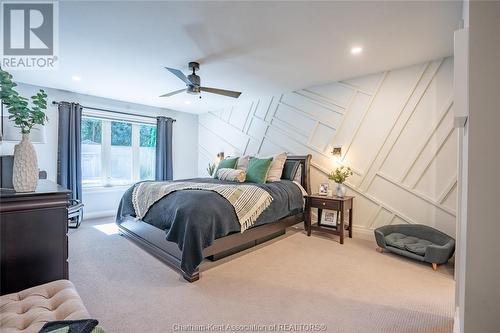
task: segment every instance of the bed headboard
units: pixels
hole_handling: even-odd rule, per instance
[[[302,172],[301,173],[301,184],[308,193],[311,194],[310,172],[310,166],[311,158],[312,158],[311,154],[307,154],[309,155],[305,155],[299,156],[289,155],[286,160],[297,161],[300,163]]]

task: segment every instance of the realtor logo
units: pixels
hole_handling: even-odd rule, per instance
[[[1,63],[2,69],[20,69],[24,70],[35,69],[54,69],[57,63],[58,39],[58,2],[17,2],[4,1],[1,6],[2,30],[2,53],[3,57]]]

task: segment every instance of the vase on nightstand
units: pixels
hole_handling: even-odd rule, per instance
[[[337,198],[338,197],[343,198],[345,195],[347,191],[347,190],[346,186],[342,183],[335,183],[336,185],[335,190]]]
[[[31,192],[35,190],[38,182],[38,170],[37,157],[35,149],[29,138],[29,134],[23,134],[21,142],[15,146],[14,151],[13,176],[12,180],[14,189],[17,192]]]

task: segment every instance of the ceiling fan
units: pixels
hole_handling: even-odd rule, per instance
[[[160,97],[169,97],[185,91],[190,94],[200,94],[202,91],[210,93],[217,94],[230,97],[237,98],[241,95],[241,92],[219,89],[214,88],[204,87],[200,85],[200,77],[195,73],[200,67],[199,63],[195,62],[189,62],[189,68],[193,73],[187,76],[183,74],[180,70],[166,67],[165,68],[170,72],[180,79],[186,84],[187,88],[175,91],[161,95]]]

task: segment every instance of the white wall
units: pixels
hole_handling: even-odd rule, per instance
[[[153,116],[162,115],[171,117],[177,120],[174,124],[173,143],[173,174],[175,179],[195,177],[197,175],[198,123],[198,116],[186,113],[114,100],[71,92],[47,88],[42,88],[48,93],[48,102],[59,101],[77,102],[86,106],[97,107],[125,112],[129,112]],[[57,173],[57,135],[58,119],[57,106],[50,104],[47,110],[48,122],[45,127],[46,143],[34,145],[37,152],[39,168],[48,172],[48,179],[56,181]],[[120,198],[126,187],[118,187],[116,188],[108,188],[88,190],[84,190],[83,197],[86,217],[115,214]],[[20,83],[17,88],[22,96],[32,96],[40,87]],[[5,141],[1,146],[0,155],[13,154],[14,143]]]
[[[500,84],[500,2],[469,1],[469,92],[468,148],[467,171],[466,212],[467,215],[465,267],[464,288],[459,290],[463,295],[462,328],[464,333],[479,333],[500,332],[500,249],[498,245],[500,237],[500,221],[499,217],[500,195],[500,179],[498,175],[500,168],[500,110],[499,106]]]
[[[455,256],[455,311],[453,333],[464,332],[463,324],[465,296],[465,266],[467,235],[467,213],[468,143],[468,127],[469,123],[466,120],[469,113],[468,94],[469,78],[468,80],[469,48],[468,42],[469,40],[469,1],[464,1],[462,5],[462,15],[463,27],[455,32],[454,41],[454,58],[455,62],[454,69],[454,96],[455,125],[458,129],[458,169],[457,196],[457,230]]]
[[[284,151],[294,154],[312,153],[312,188],[317,191],[319,183],[327,181],[326,174],[337,166],[330,152],[332,147],[341,145],[344,156],[341,163],[352,167],[356,174],[348,180],[349,194],[355,195],[355,233],[372,238],[372,229],[385,224],[408,223],[423,223],[437,228],[453,236],[455,232],[457,166],[456,137],[453,125],[453,58],[446,58],[412,66],[274,96],[264,97],[257,100],[241,100],[231,109],[214,110],[199,116],[199,175],[206,175],[206,165],[213,160],[217,152],[222,151],[231,154],[257,154],[264,155]]]

